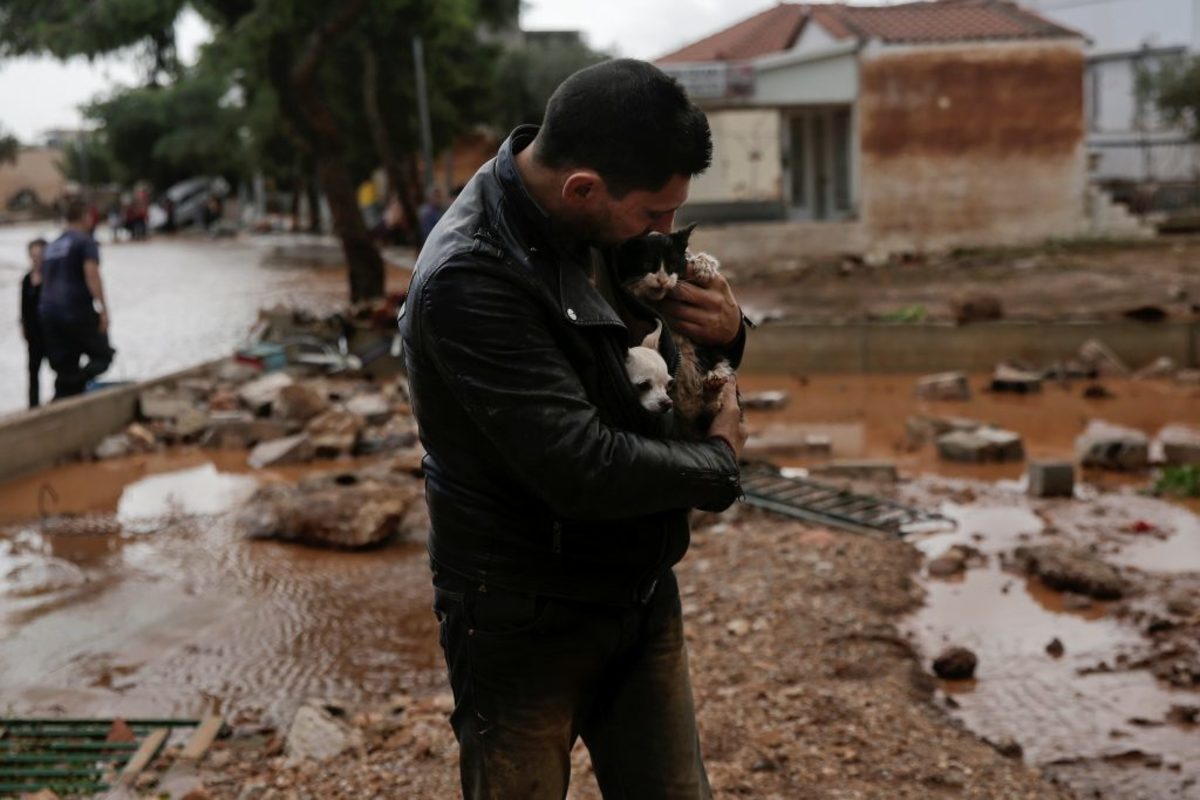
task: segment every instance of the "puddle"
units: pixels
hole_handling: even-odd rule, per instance
[[[1092,672],[1098,663],[1114,664],[1117,654],[1144,646],[1142,632],[1108,613],[1112,604],[1096,601],[1081,609],[1036,579],[1003,570],[1000,556],[1023,544],[1099,542],[1104,560],[1146,570],[1193,571],[1200,544],[1198,521],[1191,512],[1150,498],[1105,495],[1089,503],[1067,501],[1034,506],[1020,494],[1018,482],[998,486],[968,485],[977,496],[971,506],[942,502],[940,511],[960,523],[957,531],[928,536],[913,543],[929,557],[939,556],[954,544],[970,545],[983,553],[987,563],[951,580],[921,575],[928,602],[905,622],[906,631],[929,661],[948,646],[964,646],[980,659],[973,682],[942,682],[942,690],[958,704],[954,711],[972,731],[995,742],[1009,736],[1021,744],[1026,762],[1062,770],[1060,777],[1082,796],[1099,787],[1105,797],[1189,797],[1189,781],[1200,781],[1200,734],[1165,721],[1172,706],[1200,704],[1200,693],[1169,688],[1145,670]],[[1132,520],[1151,520],[1170,537],[1159,539],[1126,533]],[[1055,639],[1063,646],[1057,658],[1046,648]],[[1102,527],[1112,535],[1101,537],[1095,528]]]
[[[274,542],[241,540],[226,512],[246,499],[260,481],[294,479],[305,468],[243,475],[245,455],[196,452],[135,458],[108,464],[97,481],[69,466],[0,490],[0,506],[11,516],[5,533],[0,533],[0,575],[17,573],[21,593],[0,595],[0,706],[19,714],[126,715],[195,715],[214,703],[225,712],[254,708],[275,724],[288,721],[296,703],[311,695],[351,701],[381,701],[395,691],[421,689],[412,676],[428,670],[440,659],[430,606],[427,558],[423,543],[401,543],[364,553],[317,550]],[[84,513],[83,519],[108,519],[109,525],[67,529],[36,523],[12,524],[13,506],[36,508],[37,489],[43,482],[58,487],[58,514]],[[328,461],[306,470],[336,468]]]

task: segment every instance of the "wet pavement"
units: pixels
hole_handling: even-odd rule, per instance
[[[280,244],[302,242],[303,238],[277,236],[246,239],[210,239],[160,236],[145,242],[110,243],[105,232],[100,237],[102,275],[111,312],[111,341],[119,353],[103,381],[131,381],[159,376],[228,354],[248,335],[260,309],[278,304],[320,311],[335,311],[346,302],[346,271],[340,267],[263,265],[263,255]],[[54,225],[0,226],[0,376],[0,415],[22,409],[26,403],[26,353],[18,322],[21,278],[28,269],[26,244],[39,235],[50,240],[58,233]],[[42,372],[43,402],[52,396],[53,376],[45,364]]]

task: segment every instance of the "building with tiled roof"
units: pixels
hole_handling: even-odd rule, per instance
[[[876,7],[835,3],[782,3],[656,59],[708,111],[715,144],[713,168],[695,181],[685,216],[698,220],[842,221],[857,225],[856,236],[874,248],[909,250],[1021,241],[1076,235],[1086,227],[1082,35],[1008,0],[937,0]]]

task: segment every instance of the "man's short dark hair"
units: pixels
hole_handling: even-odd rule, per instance
[[[65,218],[68,223],[78,222],[84,220],[87,209],[85,202],[81,199],[77,198],[73,198],[67,201],[65,212]]]
[[[633,59],[615,59],[589,67],[572,74],[556,90],[548,101],[535,155],[540,162],[554,169],[585,167],[596,170],[617,197],[635,189],[657,191],[674,175],[694,176],[706,170],[711,161],[712,146],[710,129],[705,114],[690,101],[680,83],[651,64]]]
[[[47,244],[47,241],[43,238],[39,237],[29,242],[27,246],[27,252],[31,254],[35,247],[40,247],[44,248]]]

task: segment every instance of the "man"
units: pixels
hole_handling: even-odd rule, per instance
[[[27,345],[28,361],[28,404],[31,409],[37,407],[40,401],[40,368],[45,356],[38,311],[39,300],[42,282],[42,263],[46,243],[44,239],[39,238],[29,243],[27,247],[31,268],[23,277],[21,287],[21,327]]]
[[[657,315],[613,287],[606,250],[633,237],[670,229],[693,176],[708,167],[712,151],[707,121],[674,80],[645,62],[617,59],[580,71],[562,83],[548,103],[542,128],[518,127],[440,220],[420,256],[401,322],[414,406],[425,448],[435,612],[456,702],[451,722],[460,744],[460,773],[465,797],[534,800],[565,797],[572,744],[582,736],[606,798],[706,798],[711,795],[699,750],[677,585],[671,569],[688,547],[688,508],[723,510],[740,495],[737,457],[745,437],[732,383],[707,440],[694,443],[657,439],[662,418],[642,409],[624,371],[625,353],[653,328]],[[721,278],[708,290],[685,284],[662,307],[673,327],[700,342],[724,348],[736,365],[745,341],[741,316],[728,285]],[[664,336],[666,363],[675,364],[676,352]]]
[[[38,307],[46,356],[56,375],[54,400],[82,394],[88,383],[108,369],[115,353],[108,340],[109,317],[99,270],[99,252],[97,243],[86,231],[86,206],[79,199],[68,202],[66,214],[67,230],[47,247],[44,255],[42,288]],[[81,365],[83,356],[87,362]]]

